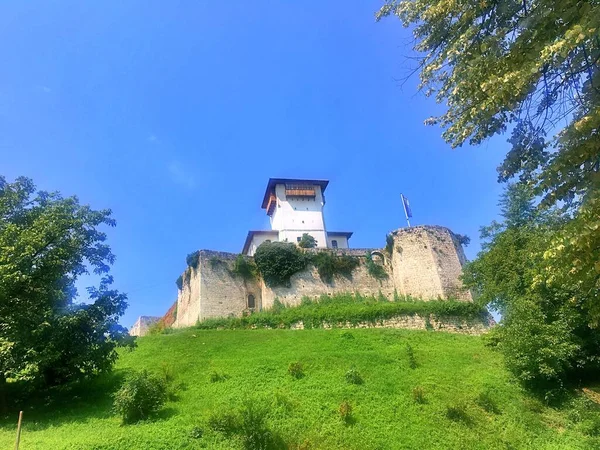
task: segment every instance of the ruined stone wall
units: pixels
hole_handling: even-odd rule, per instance
[[[239,316],[247,310],[248,295],[254,295],[257,310],[272,307],[275,298],[289,305],[298,305],[304,297],[317,298],[323,295],[333,295],[343,293],[356,293],[376,296],[380,293],[391,300],[395,291],[400,295],[408,295],[426,300],[441,298],[456,298],[471,302],[471,294],[463,289],[459,278],[465,258],[462,248],[450,230],[440,227],[421,226],[394,231],[394,247],[391,255],[384,250],[362,249],[326,250],[359,257],[361,262],[349,278],[337,275],[331,283],[326,283],[321,280],[316,269],[312,266],[293,275],[290,287],[268,287],[260,279],[246,280],[232,272],[236,254],[201,250],[198,268],[188,268],[184,276],[183,288],[179,292],[177,303],[177,319],[174,326],[178,327],[194,325],[198,320],[215,317]],[[365,254],[375,252],[374,260],[383,265],[388,277],[380,280],[369,275],[365,263]]]
[[[173,326],[177,327],[194,325],[200,319],[200,308],[201,304],[200,291],[200,287],[201,271],[191,267],[187,267],[182,276],[183,280],[182,289],[178,291],[177,306],[177,317]]]
[[[464,290],[460,278],[462,267],[466,260],[462,247],[449,229],[443,227],[423,226],[399,229],[393,232],[394,240],[394,248],[392,254],[392,262],[394,282],[399,292],[403,294],[421,298],[425,300],[439,298],[453,298],[469,301],[473,301],[469,291]]]
[[[380,320],[374,323],[370,322],[361,322],[354,324],[349,322],[343,323],[322,323],[324,329],[339,328],[393,328],[436,331],[442,331],[460,334],[475,335],[480,335],[489,331],[490,327],[494,325],[493,320],[487,319],[482,319],[466,320],[460,317],[451,317],[437,318],[432,315],[426,317],[417,315],[400,315],[398,316]],[[291,329],[304,329],[304,323],[301,321],[291,325]]]
[[[356,257],[360,255],[360,265],[353,271],[351,279],[337,274],[331,283],[326,283],[321,280],[317,271],[312,265],[305,270],[295,274],[290,278],[291,287],[268,287],[263,282],[262,289],[263,308],[270,308],[276,298],[288,305],[298,305],[304,296],[315,299],[323,295],[332,295],[344,293],[358,293],[362,295],[372,295],[377,296],[380,292],[390,300],[394,295],[394,286],[391,274],[391,267],[388,263],[383,264],[388,274],[388,279],[378,280],[369,275],[364,263],[365,250],[359,253],[354,251]]]
[[[261,298],[261,285],[260,280],[245,280],[240,276],[233,273],[234,261],[238,255],[229,253],[201,250],[199,260],[198,267],[185,269],[192,272],[188,279],[184,271],[184,283],[178,295],[177,317],[174,327],[191,326],[204,319],[218,317],[237,316],[248,310],[247,305],[248,295],[253,295],[255,299],[256,310],[260,310],[262,305]]]

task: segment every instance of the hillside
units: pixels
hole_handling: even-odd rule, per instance
[[[173,333],[140,338],[137,350],[122,353],[114,375],[79,388],[68,396],[44,398],[34,410],[26,410],[21,449],[126,449],[241,448],[239,437],[212,431],[207,423],[210,415],[239,409],[244,401],[268,408],[267,425],[288,448],[316,449],[321,448],[365,449],[410,448],[476,448],[587,449],[600,447],[600,439],[591,436],[589,423],[577,422],[579,411],[570,407],[552,409],[525,395],[505,370],[498,354],[483,345],[482,338],[441,332],[377,329],[331,330],[201,330],[192,328]],[[119,418],[112,415],[110,393],[124,374],[133,369],[161,370],[161,366],[168,366],[184,386],[177,401],[171,402],[153,421],[121,427]],[[0,448],[10,448],[14,443],[14,420],[3,420],[0,424]],[[288,365],[296,360],[303,364],[305,376],[297,380],[288,374]],[[343,401],[348,401],[353,411],[349,423],[343,423],[338,411]],[[345,373],[354,367],[365,382],[357,385],[346,382]],[[407,343],[413,348],[417,367],[410,368]],[[424,403],[416,403],[414,389],[422,388]],[[203,429],[202,438],[191,437],[194,426]],[[222,381],[211,382],[211,373],[226,375]]]

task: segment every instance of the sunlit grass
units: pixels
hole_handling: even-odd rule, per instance
[[[238,413],[244,404],[253,403],[267,410],[266,426],[289,448],[318,449],[456,448],[481,449],[506,448],[555,449],[600,448],[600,440],[568,414],[568,408],[554,409],[525,395],[505,370],[499,355],[483,345],[481,338],[437,332],[378,329],[329,330],[208,330],[188,329],[170,334],[140,338],[138,350],[121,354],[115,376],[144,368],[159,371],[165,363],[176,374],[176,382],[185,384],[177,401],[168,403],[163,411],[150,421],[124,427],[111,412],[110,394],[118,383],[105,378],[74,391],[78,397],[64,396],[46,408],[41,400],[33,410],[26,407],[21,449],[146,449],[243,448],[240,434],[214,431],[208,425],[209,418],[216,413]],[[15,416],[0,422],[0,449],[14,446]],[[345,376],[351,369],[360,374],[363,383],[350,383]],[[290,365],[303,368],[299,378],[289,372]],[[352,411],[344,416],[340,411]]]

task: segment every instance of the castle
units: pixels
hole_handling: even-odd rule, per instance
[[[304,297],[314,298],[341,293],[357,293],[363,295],[383,295],[389,299],[397,295],[424,299],[453,298],[465,301],[472,301],[471,293],[463,288],[460,278],[465,258],[461,244],[451,230],[438,226],[419,226],[399,229],[390,233],[391,240],[385,248],[351,249],[348,242],[353,232],[332,232],[326,230],[323,210],[325,203],[324,193],[328,185],[327,180],[312,180],[271,178],[268,182],[262,204],[270,220],[271,230],[249,231],[241,252],[247,258],[252,258],[260,244],[266,241],[299,242],[305,233],[315,238],[317,247],[306,251],[326,251],[359,257],[360,263],[353,271],[351,277],[336,277],[330,282],[322,281],[314,267],[310,266],[291,277],[289,286],[268,287],[259,277],[248,279],[236,275],[232,269],[238,254],[204,250],[199,250],[197,261],[182,274],[176,305],[170,309],[174,312],[169,325],[175,327],[186,327],[208,318],[234,316],[271,307],[276,299],[288,305],[298,305]],[[375,278],[369,274],[365,262],[367,258],[382,266],[386,276]],[[144,334],[143,329],[137,326],[138,334]]]
[[[323,210],[325,203],[325,191],[329,182],[325,180],[307,180],[271,178],[268,182],[262,203],[262,207],[270,218],[271,230],[267,231],[249,231],[243,248],[242,253],[252,257],[259,245],[266,241],[278,241],[299,242],[305,232],[316,239],[317,248],[325,248],[344,249],[349,248],[349,240],[353,232],[326,232]]]

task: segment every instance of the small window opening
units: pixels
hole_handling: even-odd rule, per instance
[[[301,237],[297,237],[297,242],[300,242],[301,241]]]
[[[255,309],[255,297],[253,294],[249,294],[247,298],[247,303],[248,309]]]
[[[338,244],[337,240],[332,240],[332,248],[336,249],[338,248]]]

